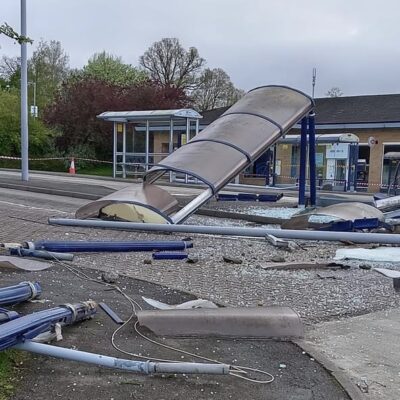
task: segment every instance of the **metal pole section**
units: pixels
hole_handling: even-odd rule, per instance
[[[351,241],[357,243],[371,243],[394,244],[400,244],[400,234],[367,233],[322,231],[302,230],[274,229],[233,227],[204,226],[192,225],[153,224],[111,221],[50,218],[48,222],[55,225],[74,226],[96,228],[120,229],[138,231],[172,232],[177,233],[194,233],[219,235],[238,236],[259,237],[263,238],[268,234],[285,239],[313,240],[322,241]]]
[[[117,150],[117,124],[115,121],[113,124],[113,178],[117,177],[116,176],[117,160],[117,154],[116,156]]]
[[[276,143],[273,147],[273,167],[272,182],[272,186],[275,187],[276,183],[276,158],[277,146]]]
[[[34,353],[73,361],[82,362],[115,369],[119,369],[129,371],[135,373],[149,374],[154,373],[176,373],[199,374],[212,374],[225,375],[229,374],[229,365],[223,364],[183,363],[161,363],[146,361],[138,361],[111,357],[103,355],[59,347],[30,341],[26,341],[14,346],[15,349],[22,350]]]
[[[355,146],[354,155],[354,190],[356,193],[357,189],[357,171],[359,155],[359,145],[358,142]]]
[[[190,120],[188,117],[186,120],[186,145],[189,142],[190,138]],[[188,181],[188,176],[189,175],[185,174],[185,182],[187,185]]]
[[[298,205],[304,208],[305,204],[305,199],[306,177],[306,166],[307,152],[306,154],[307,148],[307,117],[304,117],[301,121],[301,132],[300,155],[300,159],[299,182],[299,190]]]
[[[188,118],[187,117],[186,124],[186,142],[187,144],[190,140],[190,134],[191,128],[190,123],[191,125],[191,120]]]
[[[170,155],[173,151],[173,140],[174,126],[174,122],[172,118],[170,120],[169,140],[169,153]]]
[[[178,224],[183,222],[202,205],[207,201],[213,196],[213,191],[209,188],[202,193],[190,202],[173,216],[171,218],[174,224]]]
[[[145,147],[145,168],[147,172],[149,168],[149,120],[146,120],[146,128]]]
[[[126,124],[124,121],[123,126],[123,147],[122,152],[123,152],[122,156],[123,172],[123,178],[126,178]]]
[[[270,170],[271,166],[270,165],[271,155],[271,151],[269,148],[266,152],[266,165],[265,163],[266,170],[265,174],[266,186],[269,186],[270,184]]]
[[[27,87],[28,84],[27,79],[27,43],[23,42],[21,45],[21,173],[22,171],[21,178],[24,181],[29,181],[29,144],[28,121],[28,110]],[[27,37],[26,7],[26,0],[21,0],[21,35]]]
[[[196,137],[199,133],[199,119],[196,119],[195,122],[195,135]],[[199,182],[199,181],[196,177],[195,179],[195,183],[198,184]]]
[[[308,124],[309,130],[308,128],[309,140],[309,149],[310,183],[310,205],[315,207],[316,203],[316,163],[315,156],[316,150],[315,127],[315,112],[310,112],[308,119]]]
[[[169,143],[169,154],[172,154],[173,150],[173,142],[174,126],[174,122],[172,117],[170,120]],[[172,172],[169,172],[169,181],[171,182],[173,181],[172,177],[173,178]]]

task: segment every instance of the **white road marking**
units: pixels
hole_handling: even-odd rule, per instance
[[[42,208],[38,207],[30,206],[22,204],[10,202],[0,200],[0,203],[11,205],[13,205],[25,208],[32,209],[48,211],[57,212],[65,214],[69,214],[69,212],[67,212],[55,209]]]

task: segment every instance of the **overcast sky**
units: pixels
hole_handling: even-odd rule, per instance
[[[347,95],[391,93],[400,93],[400,0],[195,0],[28,0],[28,36],[36,40],[59,40],[69,56],[71,67],[82,67],[93,53],[105,50],[122,57],[125,62],[137,65],[139,56],[154,42],[164,37],[177,37],[186,48],[195,46],[210,68],[221,67],[230,75],[235,85],[246,90],[264,84],[283,84],[295,87],[310,93],[312,68],[317,67],[316,96],[323,96],[330,87],[337,86]],[[0,0],[0,23],[7,22],[20,32],[20,0]],[[19,46],[1,34],[0,39],[0,55],[19,56]],[[35,46],[28,46],[30,55]]]

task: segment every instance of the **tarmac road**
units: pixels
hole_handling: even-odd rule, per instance
[[[255,367],[274,374],[275,380],[272,384],[255,384],[227,376],[188,375],[184,376],[166,375],[144,376],[73,362],[33,355],[21,367],[14,400],[53,400],[59,398],[75,400],[146,399],[168,400],[173,399],[211,399],[320,400],[347,400],[348,396],[329,373],[317,362],[292,343],[256,340],[188,339],[162,339],[148,333],[151,338],[166,344],[231,364]],[[87,300],[104,301],[125,319],[130,315],[130,307],[119,294],[93,282],[83,281],[61,266],[54,266],[50,269],[38,273],[0,272],[2,286],[28,280],[37,280],[42,284],[44,304],[22,304],[14,308],[23,314],[63,304]],[[111,333],[118,326],[100,310],[94,318],[63,330],[63,340],[56,345],[121,358],[129,358],[113,349],[110,342]],[[146,307],[141,298],[142,295],[172,304],[194,299],[190,295],[161,286],[121,276],[118,283],[137,301]],[[163,349],[142,339],[134,332],[132,323],[117,338],[118,345],[126,350],[147,356],[165,358],[181,361],[200,361],[184,355]],[[84,270],[91,277],[100,277],[100,271]]]
[[[33,356],[27,365],[23,365],[22,373],[14,399],[37,399],[52,400],[58,398],[83,400],[92,399],[206,399],[331,400],[344,400],[349,398],[333,377],[317,362],[292,343],[265,341],[218,340],[214,339],[184,340],[168,339],[168,343],[227,362],[254,365],[274,374],[275,380],[270,386],[253,384],[228,377],[177,377],[173,376],[155,377],[133,376],[123,372],[117,372],[70,362]],[[85,238],[87,231],[77,229],[67,233],[64,228],[47,226],[44,218],[52,215],[67,216],[87,200],[2,189],[0,193],[0,213],[3,217],[3,226],[1,230],[1,241],[15,241],[42,238]],[[22,312],[28,312],[68,302],[90,299],[105,301],[120,314],[126,317],[128,309],[122,299],[114,292],[107,291],[93,283],[83,282],[61,267],[55,267],[39,273],[20,273],[0,272],[1,284],[9,284],[26,280],[39,280],[43,286],[43,298],[50,301],[43,304],[28,304],[17,307]],[[64,330],[64,339],[59,345],[121,357],[110,345],[110,335],[116,325],[100,311],[95,319]],[[161,286],[127,277],[121,277],[120,284],[139,301],[141,294],[171,303],[177,303],[193,298],[188,294]],[[175,354],[162,350],[138,339],[130,327],[122,334],[118,341],[125,348],[145,354],[175,358]],[[104,260],[98,255],[91,255],[89,259],[81,258],[81,263],[92,267],[87,273],[97,277],[100,273],[94,269],[96,264],[103,269],[116,268],[116,264],[104,264]],[[129,263],[138,255],[114,254],[112,258]],[[165,268],[166,275],[170,267]]]

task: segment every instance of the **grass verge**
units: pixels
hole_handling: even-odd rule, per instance
[[[27,355],[22,352],[14,350],[9,350],[0,352],[0,400],[7,400],[12,396],[16,389],[16,384],[20,379],[21,374],[21,370],[23,365],[27,359]]]

